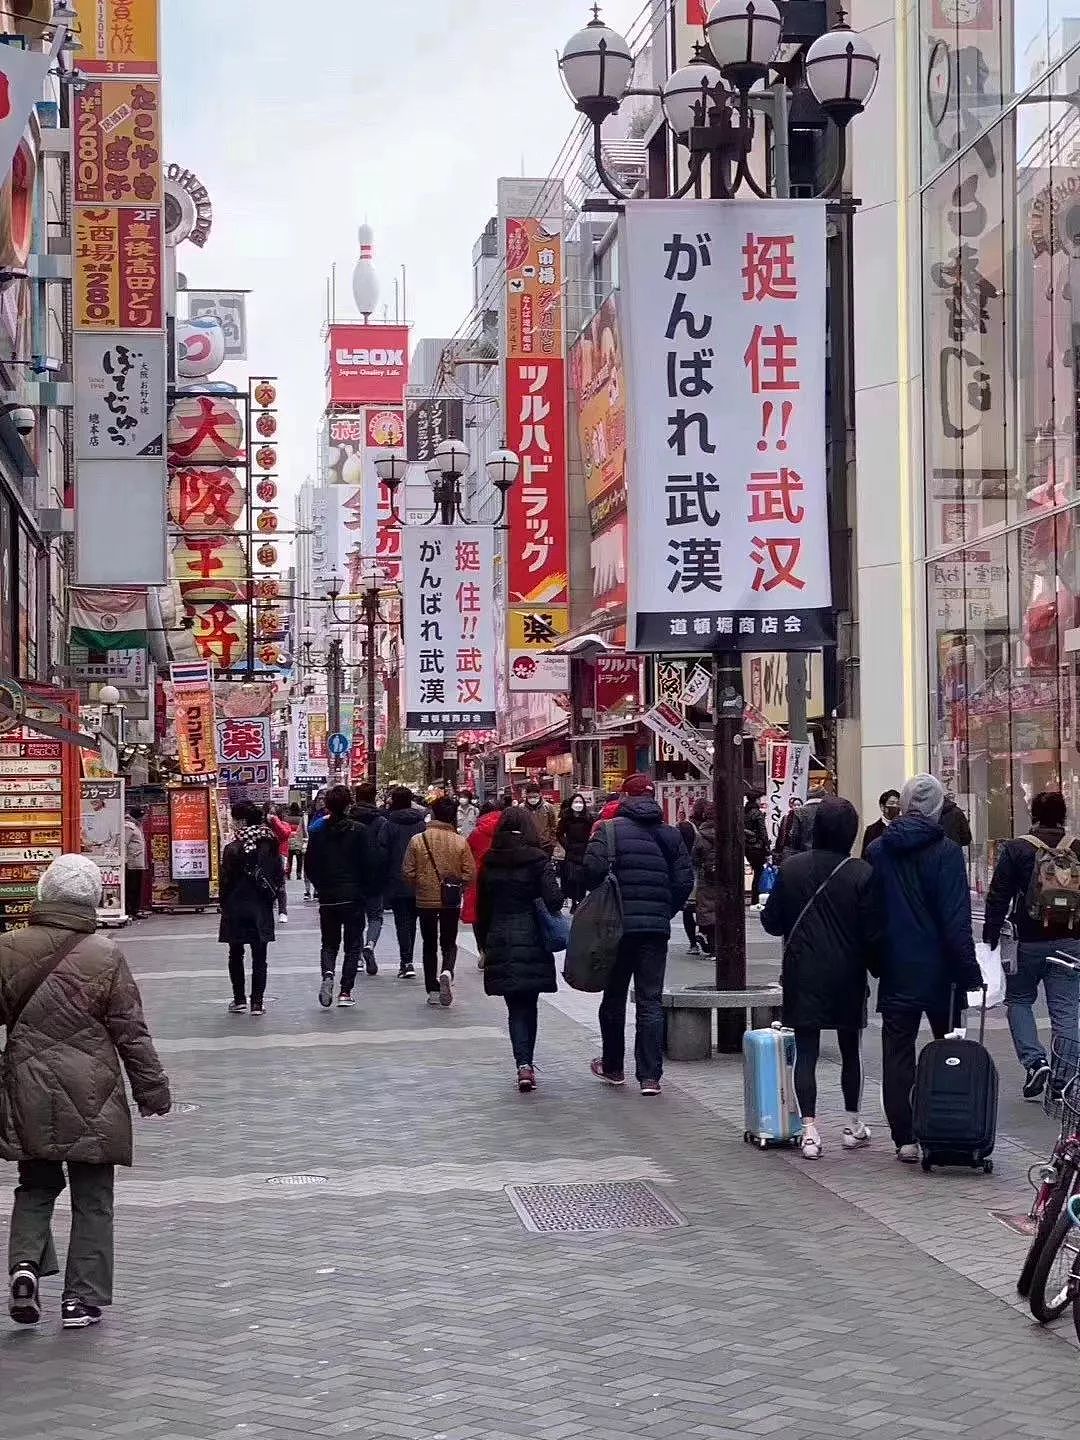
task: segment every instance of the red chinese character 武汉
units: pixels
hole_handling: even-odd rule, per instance
[[[804,489],[801,476],[793,469],[784,467],[774,472],[753,472],[746,488],[750,501],[750,512],[747,518],[752,523],[783,521],[793,524],[800,524],[806,512],[794,497]]]
[[[795,568],[801,553],[801,537],[770,537],[764,539],[754,536],[751,541],[753,548],[749,557],[757,568],[752,583],[752,589],[756,592],[770,592],[782,584],[800,590],[805,589],[805,582],[795,574]],[[767,564],[772,571],[766,569]]]

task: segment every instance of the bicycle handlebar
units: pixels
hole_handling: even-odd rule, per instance
[[[1076,956],[1060,952],[1047,957],[1047,962],[1069,971],[1080,974],[1080,960]]]

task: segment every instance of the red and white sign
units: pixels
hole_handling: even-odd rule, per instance
[[[330,327],[327,375],[329,405],[375,405],[402,406],[408,378],[408,354],[409,332],[407,326],[348,324],[337,324]]]
[[[547,605],[568,604],[568,530],[565,359],[559,357],[547,359],[508,360],[506,408],[509,446],[521,457],[521,475],[509,498],[509,598],[512,603]]]
[[[595,662],[595,707],[598,720],[615,714],[635,713],[640,703],[642,659],[639,655],[611,654],[598,656]]]

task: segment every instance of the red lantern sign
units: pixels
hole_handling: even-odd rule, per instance
[[[262,478],[258,481],[256,492],[258,499],[264,503],[271,504],[278,496],[278,487],[276,481],[269,478]]]
[[[242,478],[231,469],[210,467],[182,467],[171,472],[168,489],[169,519],[186,531],[223,530],[234,527],[244,512],[245,499]]]
[[[206,463],[212,464],[225,460],[233,461],[242,459],[243,422],[234,403],[225,396],[179,396],[171,410],[168,429],[169,459],[173,464]]]
[[[246,589],[247,559],[245,548],[239,539],[222,536],[210,537],[184,535],[178,539],[173,549],[174,570],[184,602],[210,604],[244,599]]]
[[[274,447],[267,445],[261,447],[256,451],[255,458],[256,463],[262,470],[269,471],[274,470],[277,464],[277,453]]]
[[[187,606],[187,614],[195,620],[193,638],[201,656],[210,661],[218,668],[227,669],[238,663],[243,656],[246,646],[246,629],[239,614],[226,604],[218,602],[204,606]]]
[[[270,567],[276,564],[278,556],[277,548],[274,544],[264,543],[259,546],[257,553],[257,559],[259,563],[265,567]]]
[[[276,398],[276,389],[269,381],[261,381],[254,387],[254,398],[257,405],[265,408],[274,405]]]
[[[281,582],[277,577],[260,577],[255,583],[255,598],[260,601],[274,601],[280,598],[282,589]]]
[[[277,431],[278,425],[276,416],[270,412],[261,412],[256,419],[256,428],[260,436],[267,439],[273,438]]]
[[[277,512],[273,510],[263,510],[259,512],[256,521],[256,525],[258,530],[263,533],[274,533],[277,531],[279,522]]]

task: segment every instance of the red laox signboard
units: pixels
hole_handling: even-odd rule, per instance
[[[372,405],[401,405],[408,380],[408,327],[392,325],[367,325],[357,324],[332,324],[329,333],[329,349],[327,375],[329,404],[333,406]]]

